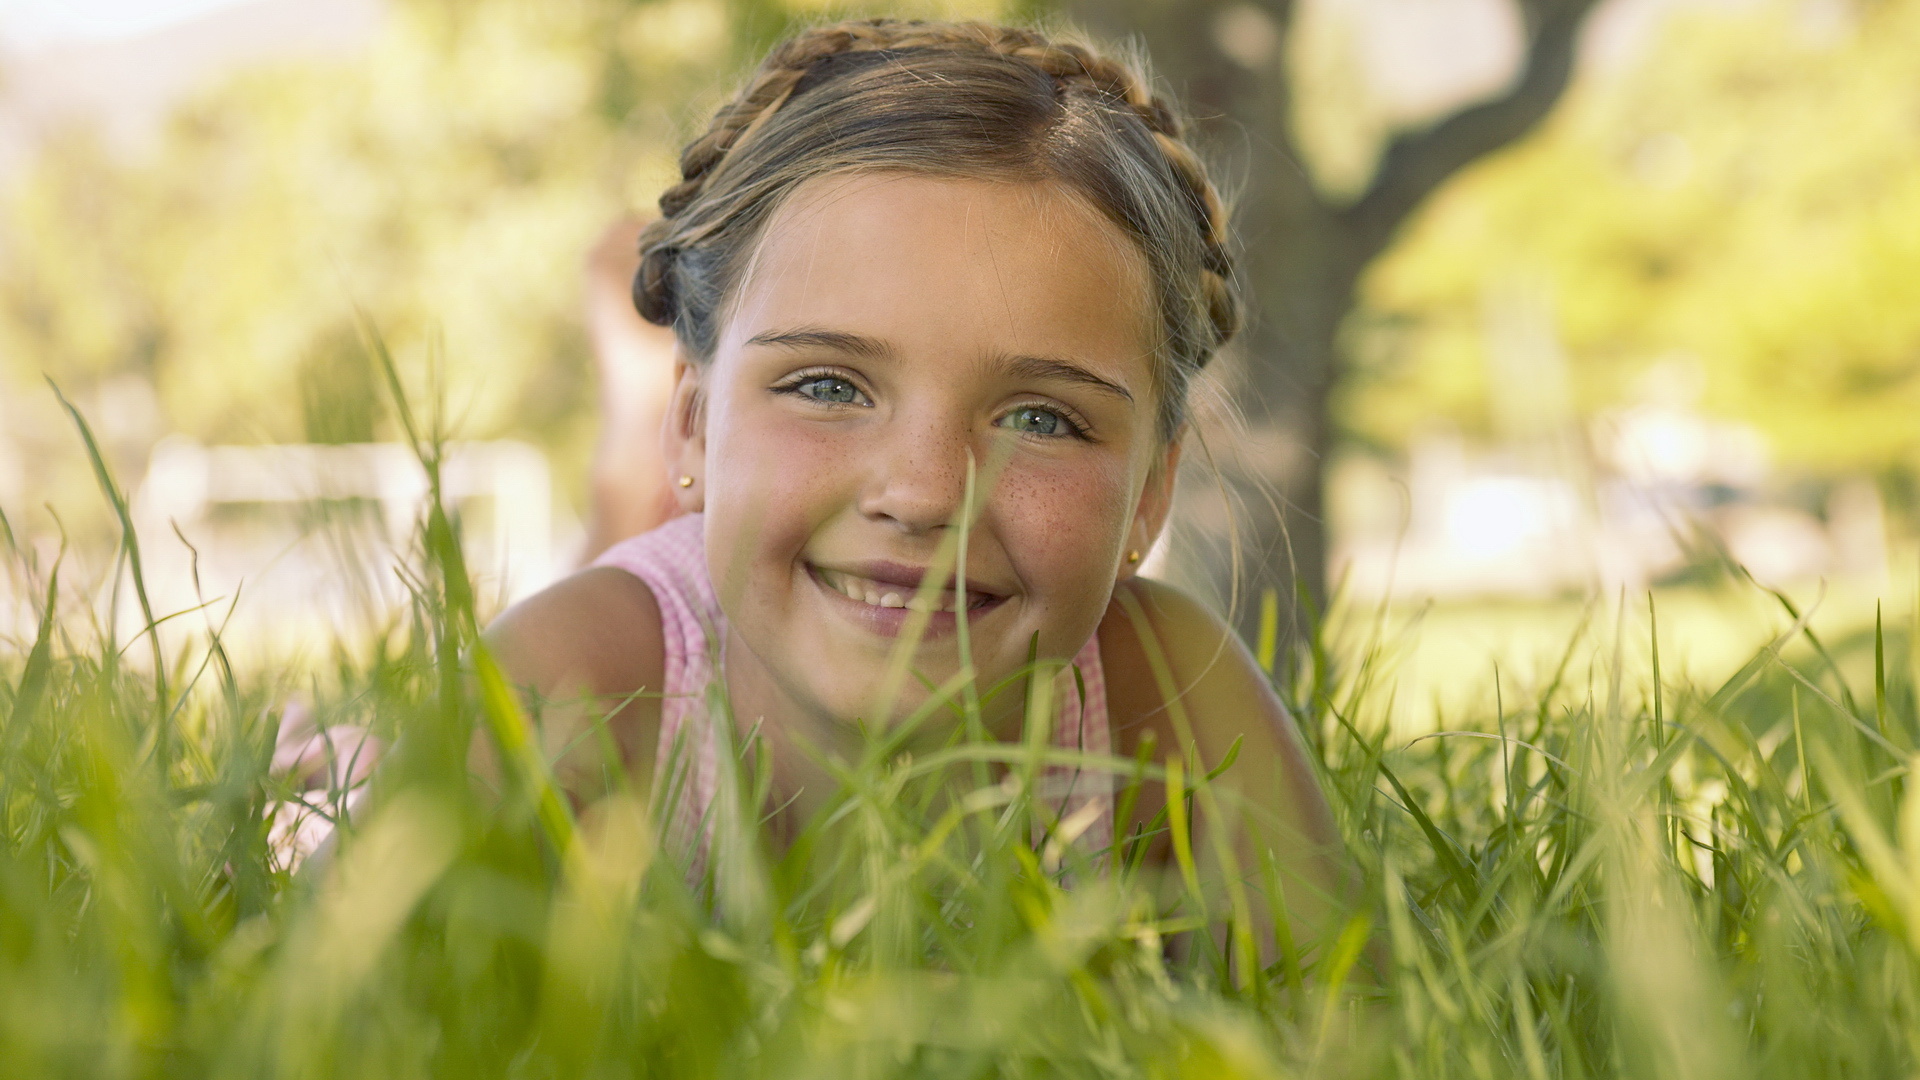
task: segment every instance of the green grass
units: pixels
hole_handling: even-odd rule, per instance
[[[1598,615],[1532,696],[1447,722],[1450,733],[1409,742],[1391,734],[1396,689],[1377,653],[1324,647],[1297,660],[1289,691],[1367,892],[1340,942],[1305,941],[1257,973],[1228,960],[1251,930],[1216,904],[1202,921],[1194,874],[1132,867],[1103,875],[1077,849],[1047,842],[1048,814],[1028,796],[1038,759],[1025,747],[968,742],[915,760],[879,733],[861,760],[844,762],[841,796],[791,847],[771,852],[753,825],[764,775],[730,772],[705,879],[690,887],[683,860],[657,837],[646,794],[615,779],[609,796],[580,810],[554,792],[527,718],[481,649],[455,519],[434,510],[412,558],[413,604],[384,636],[301,675],[321,722],[363,724],[404,736],[327,866],[291,876],[269,851],[267,811],[293,793],[267,767],[291,683],[286,671],[233,669],[211,618],[197,643],[164,651],[153,633],[122,641],[64,610],[55,573],[14,554],[44,602],[38,637],[0,655],[0,1071],[9,1077],[1141,1076],[1698,1077],[1909,1076],[1920,1063],[1920,802],[1904,793],[1919,726],[1905,620],[1836,651],[1797,625],[1720,686],[1694,686],[1661,670],[1643,603]],[[504,763],[497,791],[469,779],[466,750],[479,731]],[[1203,789],[1167,807],[1169,828],[1215,811]],[[1190,794],[1213,763],[1172,760]]]

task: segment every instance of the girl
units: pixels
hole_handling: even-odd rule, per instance
[[[679,741],[690,767],[674,817],[695,829],[714,793],[708,681],[722,687],[739,726],[758,728],[772,763],[771,827],[789,835],[836,786],[812,755],[855,747],[860,725],[899,720],[927,696],[919,681],[887,678],[897,651],[930,687],[964,678],[963,637],[978,686],[996,685],[1038,654],[1078,668],[1054,726],[1055,742],[1130,759],[1146,744],[1209,768],[1241,741],[1237,763],[1218,780],[1271,827],[1260,834],[1288,875],[1289,909],[1310,920],[1327,910],[1341,875],[1336,836],[1289,717],[1248,654],[1219,619],[1174,589],[1135,574],[1168,516],[1190,382],[1238,325],[1221,200],[1140,68],[1027,30],[878,19],[809,30],[777,47],[682,157],[683,179],[660,199],[661,217],[644,230],[633,296],[640,313],[677,336],[675,383],[662,441],[680,517],[609,549],[589,568],[510,609],[488,632],[507,673],[537,696],[608,720],[632,771],[649,776]],[[1079,803],[1061,809],[1095,850],[1149,820],[1159,804],[1142,798],[1134,821],[1113,821],[1113,797],[1102,785],[1082,784]],[[1020,701],[1003,694],[984,713],[996,737],[1020,738]]]

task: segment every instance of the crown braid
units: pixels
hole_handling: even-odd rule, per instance
[[[871,19],[842,22],[803,31],[776,46],[757,68],[744,88],[717,112],[706,131],[686,147],[680,159],[681,180],[659,197],[661,215],[640,234],[642,262],[632,287],[636,307],[649,321],[686,331],[686,274],[676,272],[676,263],[724,224],[724,214],[697,221],[691,211],[713,196],[714,183],[789,101],[823,81],[817,77],[829,64],[849,62],[863,53],[905,62],[917,55],[975,56],[1017,61],[1052,79],[1055,100],[1083,94],[1136,119],[1151,138],[1163,168],[1177,186],[1199,270],[1198,302],[1207,326],[1187,363],[1196,369],[1241,327],[1241,308],[1233,286],[1227,214],[1221,198],[1192,147],[1185,141],[1183,124],[1170,102],[1152,92],[1148,78],[1138,67],[1071,42],[1056,42],[1033,30],[980,23]]]

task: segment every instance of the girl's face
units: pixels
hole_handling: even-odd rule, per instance
[[[980,686],[989,686],[1024,664],[1035,636],[1040,657],[1070,657],[1093,635],[1133,549],[1144,552],[1164,519],[1175,452],[1158,437],[1150,347],[1155,320],[1142,258],[1118,229],[1065,190],[1050,184],[951,180],[901,174],[855,174],[812,180],[795,191],[769,224],[705,369],[683,368],[668,429],[669,459],[696,482],[681,492],[687,510],[705,510],[708,563],[732,626],[728,673],[738,695],[744,680],[817,717],[867,718],[918,585],[962,507],[970,458],[981,477],[965,562],[967,592],[934,614],[913,666],[936,685],[959,669],[954,606],[965,606]],[[910,679],[900,707],[911,707],[925,692]]]

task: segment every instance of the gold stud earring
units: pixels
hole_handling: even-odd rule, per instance
[[[1138,564],[1141,559],[1141,553],[1136,549],[1128,551],[1126,557],[1127,562],[1131,565]]]
[[[694,482],[694,478],[689,475],[683,474],[678,478],[678,483],[681,488],[688,488],[692,486]]]

